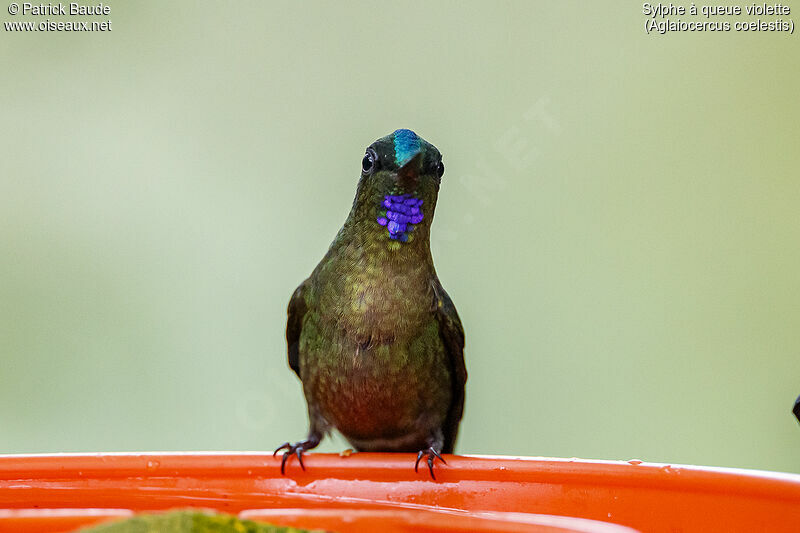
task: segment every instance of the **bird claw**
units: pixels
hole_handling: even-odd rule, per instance
[[[303,471],[305,471],[302,454],[309,449],[313,448],[316,444],[309,440],[305,440],[293,444],[288,442],[281,445],[274,451],[273,456],[274,457],[282,450],[286,450],[283,454],[281,462],[281,474],[285,476],[285,469],[287,461],[292,455],[296,456]]]
[[[446,462],[437,450],[430,446],[429,448],[419,451],[415,464],[415,472],[418,472],[418,466],[423,457],[427,455],[427,462],[429,469],[430,474],[432,479],[436,480],[433,468],[435,457],[442,461],[443,464],[447,464]]]

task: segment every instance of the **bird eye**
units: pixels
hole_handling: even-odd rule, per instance
[[[436,173],[439,178],[443,177],[444,171],[444,165],[442,161],[439,161],[439,162],[436,169]]]
[[[372,151],[367,151],[362,161],[362,171],[367,174],[372,172],[376,165],[376,160],[375,155]]]

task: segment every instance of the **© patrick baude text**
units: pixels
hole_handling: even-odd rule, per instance
[[[794,21],[790,18],[791,12],[790,6],[782,3],[749,3],[734,5],[707,4],[701,3],[675,4],[671,3],[666,4],[660,3],[643,3],[641,12],[645,15],[644,28],[646,33],[661,35],[674,32],[743,32],[752,33],[763,32],[790,35],[794,34]]]
[[[103,3],[85,4],[78,2],[63,3],[59,2],[44,3],[18,2],[10,2],[7,9],[9,15],[15,16],[42,17],[37,20],[7,21],[3,23],[5,31],[13,32],[46,32],[55,31],[88,32],[98,31],[107,32],[112,30],[112,23],[110,19],[100,20],[76,20],[77,17],[108,17],[111,13],[111,6]],[[57,20],[62,17],[65,17],[72,20]]]
[[[14,15],[18,14],[40,16],[44,15],[55,16],[91,16],[110,15],[111,11],[111,6],[100,3],[95,5],[85,5],[77,2],[73,2],[66,4],[60,2],[56,3],[36,3],[25,2],[21,3],[12,3],[9,7],[9,14]],[[11,6],[17,6],[12,9]]]

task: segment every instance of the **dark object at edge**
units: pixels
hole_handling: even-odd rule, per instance
[[[798,396],[797,400],[796,400],[794,405],[793,412],[795,416],[798,420],[799,423],[800,421],[800,396]]]

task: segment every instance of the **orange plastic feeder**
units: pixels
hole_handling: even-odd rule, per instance
[[[308,454],[305,472],[292,460],[284,477],[279,472],[280,457],[257,453],[164,453],[160,454],[72,454],[0,456],[0,532],[62,532],[135,513],[181,508],[208,509],[272,523],[347,532],[388,532],[505,531],[621,533],[625,532],[800,531],[800,475],[730,469],[640,463],[536,458],[445,456],[447,465],[436,464],[437,481],[431,480],[426,470],[413,471],[414,455],[358,453],[345,457],[333,454]]]

